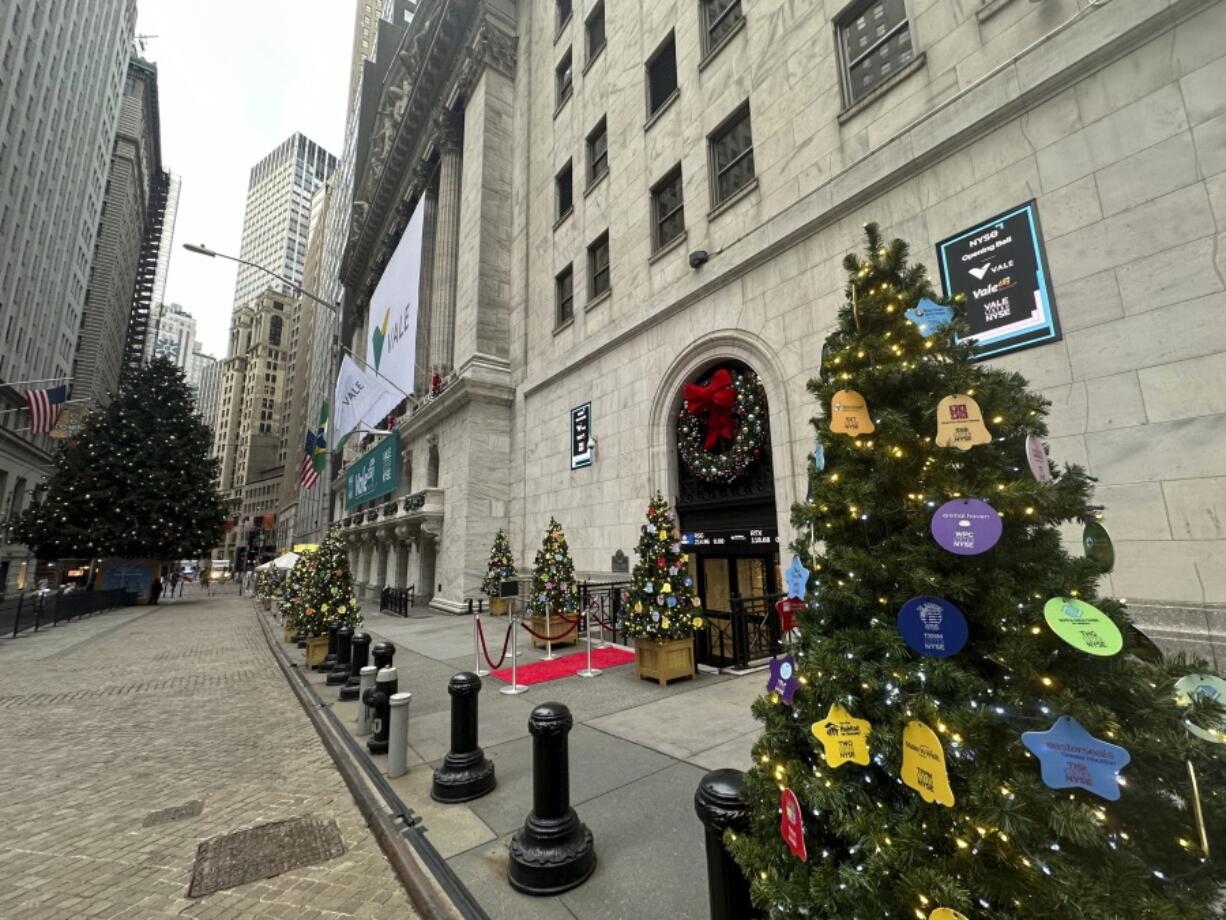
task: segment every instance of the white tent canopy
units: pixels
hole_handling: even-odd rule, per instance
[[[279,569],[286,570],[292,569],[299,558],[299,554],[292,552],[288,552],[273,560],[268,564]]]

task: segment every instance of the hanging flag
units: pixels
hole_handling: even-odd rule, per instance
[[[316,473],[322,478],[326,474],[328,445],[326,434],[329,410],[329,401],[324,400],[321,407],[318,430],[316,434],[313,456],[313,465]]]
[[[333,427],[333,437],[336,444],[342,441],[346,436],[367,419],[385,417],[400,401],[401,397],[386,380],[362,367],[347,354],[342,361],[336,387],[334,403],[337,407],[337,414]]]
[[[50,433],[55,427],[67,398],[67,386],[62,385],[49,389],[24,391],[29,410],[31,433]]]
[[[320,476],[315,467],[315,461],[318,435],[313,432],[307,432],[304,452],[299,472],[299,484],[302,489],[311,489],[319,482]]]

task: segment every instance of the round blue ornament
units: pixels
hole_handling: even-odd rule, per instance
[[[667,606],[671,608],[676,606],[677,601],[675,596],[670,595],[667,599]]]
[[[918,653],[929,657],[944,658],[958,653],[966,644],[968,637],[968,624],[962,612],[950,602],[942,598],[930,596],[919,596],[909,600],[903,605],[898,618],[898,628],[910,647]]]

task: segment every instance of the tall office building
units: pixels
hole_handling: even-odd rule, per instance
[[[195,371],[194,375],[197,380],[197,414],[213,431],[217,430],[221,376],[221,362],[212,356],[197,352],[194,359]]]
[[[244,220],[240,257],[289,280],[293,286],[301,285],[310,220],[311,199],[315,192],[329,177],[338,162],[334,156],[300,133],[295,133],[264,158],[251,170]],[[267,273],[243,264],[238,271],[234,304],[235,310],[251,302],[270,286]],[[276,290],[285,290],[287,286],[274,281],[272,287]]]
[[[101,402],[117,389],[134,309],[146,285],[138,285],[138,276],[151,259],[156,265],[156,253],[149,253],[148,241],[160,242],[160,214],[164,204],[163,191],[168,181],[161,168],[159,110],[156,66],[135,56],[130,61],[104,199],[75,358],[73,396]]]
[[[176,365],[190,378],[192,357],[197,349],[196,331],[197,327],[195,318],[176,302],[169,304],[160,304],[150,342],[149,352],[152,357],[166,358]]]
[[[70,377],[101,212],[136,17],[136,0],[81,0],[75,3],[0,3],[0,410],[17,410],[25,404],[19,391],[30,386],[52,386]],[[31,503],[33,491],[50,462],[48,438],[22,432],[28,425],[22,411],[0,411],[0,591],[24,582],[25,547],[9,544],[8,518]]]

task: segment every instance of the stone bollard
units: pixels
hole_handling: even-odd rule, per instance
[[[377,669],[381,669],[387,667],[392,667],[396,650],[394,644],[388,641],[380,641],[371,648],[372,662]]]
[[[373,754],[386,754],[388,749],[390,698],[398,692],[398,676],[395,668],[385,668],[378,671],[374,688],[366,692],[362,701],[372,710],[372,736],[367,742],[368,751]]]
[[[389,702],[389,730],[387,775],[393,779],[407,773],[407,759],[409,706],[411,699],[411,692],[398,692],[391,696]]]
[[[368,666],[361,668],[360,681],[359,705],[355,732],[356,737],[364,737],[372,733],[372,715],[370,707],[364,702],[367,691],[375,688],[377,669],[373,666]]]
[[[750,883],[724,845],[723,836],[726,828],[742,834],[749,830],[750,812],[740,795],[745,781],[743,772],[735,769],[723,769],[707,773],[700,782],[694,797],[695,810],[705,830],[707,870],[711,920],[746,920],[763,916],[752,905],[750,897]]]
[[[593,873],[596,864],[593,837],[589,829],[581,822],[569,801],[568,735],[573,726],[572,714],[563,703],[544,703],[534,709],[529,719],[529,730],[533,737],[533,807],[523,827],[511,838],[507,880],[514,889],[528,895],[545,896],[558,895],[579,886]]]
[[[451,678],[448,688],[451,699],[451,748],[440,767],[434,771],[431,795],[437,801],[447,803],[467,802],[484,796],[496,787],[495,765],[487,760],[478,743],[478,695],[481,689],[481,679],[471,672],[461,672]]]
[[[329,672],[334,669],[336,664],[337,644],[337,636],[338,626],[332,625],[328,627],[329,646],[328,647],[328,653],[323,662],[316,666],[314,670],[325,673]]]
[[[347,681],[339,692],[339,700],[344,701],[353,701],[360,699],[360,678],[361,670],[368,664],[371,636],[364,632],[355,632],[350,641],[350,664]]]
[[[348,680],[351,648],[352,628],[348,626],[341,626],[337,631],[337,654],[336,663],[332,671],[328,672],[326,684],[332,686],[343,684]]]

